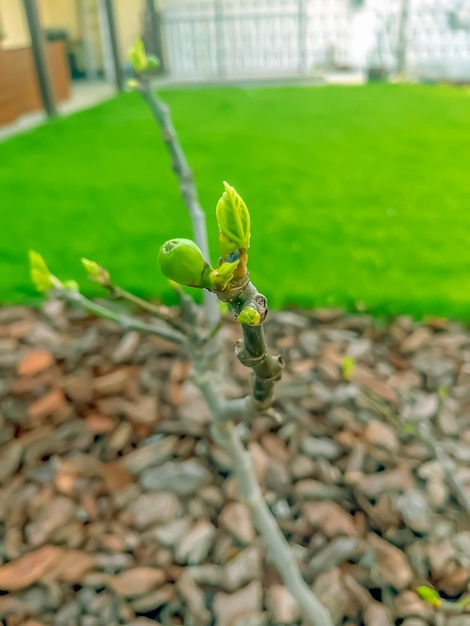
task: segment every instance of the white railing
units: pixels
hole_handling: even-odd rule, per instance
[[[174,78],[199,80],[262,77],[305,76],[320,68],[364,69],[371,66],[381,66],[396,72],[400,34],[400,17],[405,0],[201,0],[175,3],[167,6],[160,12],[168,73]],[[407,72],[412,76],[470,80],[470,30],[462,16],[468,15],[469,0],[408,0],[407,17],[403,32]]]

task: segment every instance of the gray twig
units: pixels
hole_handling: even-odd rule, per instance
[[[153,335],[180,345],[186,344],[186,337],[182,334],[155,324],[146,323],[134,317],[113,311],[90,300],[77,291],[69,290],[57,290],[57,296],[71,304],[77,304],[89,312],[98,316],[115,322],[122,327],[128,330],[134,330]]]
[[[267,313],[267,301],[251,282],[241,280],[241,288],[234,290],[233,297],[228,293],[218,294],[224,301],[228,302],[237,316],[247,304],[255,307],[261,315],[261,323],[255,326],[242,325],[244,341],[237,349],[237,355],[242,363],[253,369],[254,375],[253,395],[237,400],[221,400],[214,372],[208,372],[202,367],[195,352],[192,358],[195,369],[195,382],[199,387],[213,415],[212,432],[215,440],[227,453],[242,500],[249,509],[255,528],[262,537],[278,569],[286,587],[295,599],[306,620],[314,626],[333,626],[332,619],[328,611],[321,603],[303,579],[296,558],[278,524],[276,519],[265,502],[249,454],[243,444],[234,422],[237,418],[245,421],[254,416],[257,412],[269,410],[272,404],[274,383],[281,378],[282,360],[269,354],[267,347],[262,323]]]
[[[192,173],[173,124],[168,106],[161,100],[152,88],[148,77],[143,74],[139,78],[140,92],[161,131],[163,140],[167,148],[171,158],[173,170],[178,179],[182,197],[190,215],[193,227],[195,240],[207,261],[210,260],[206,226],[205,214],[200,204]],[[221,317],[216,297],[211,292],[205,292],[205,307],[211,327],[216,325]]]

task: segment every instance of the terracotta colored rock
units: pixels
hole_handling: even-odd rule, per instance
[[[425,327],[421,327],[416,330],[403,341],[400,346],[400,350],[404,353],[411,353],[415,352],[428,343],[432,336],[432,332],[427,328]]]
[[[267,592],[267,604],[271,617],[272,622],[278,624],[290,624],[297,621],[300,615],[300,612],[298,607],[296,601],[287,589],[282,585],[272,585]]]
[[[179,439],[175,436],[169,436],[144,446],[140,447],[124,456],[120,459],[120,463],[125,467],[133,474],[139,474],[146,468],[161,464],[171,458],[176,451]]]
[[[342,535],[349,536],[357,536],[357,531],[353,521],[352,516],[345,512],[338,504],[331,502],[306,502],[303,506],[303,513],[308,523],[321,530],[325,536],[331,538]]]
[[[217,593],[214,599],[213,609],[215,614],[217,626],[231,626],[236,622],[241,624],[248,622],[250,615],[256,613],[261,609],[262,595],[261,584],[257,581],[252,581],[248,586],[233,594]]]
[[[42,372],[52,366],[55,362],[54,356],[48,350],[32,350],[25,355],[18,364],[17,371],[20,376],[34,376]]]
[[[88,403],[93,397],[93,379],[91,375],[87,370],[79,375],[76,374],[65,377],[61,382],[61,386],[65,394],[73,401],[79,403]]]
[[[55,581],[65,582],[71,584],[77,584],[81,582],[86,574],[95,568],[98,560],[96,556],[79,550],[64,550],[59,561],[46,572],[40,582],[47,583]]]
[[[40,511],[26,528],[25,532],[31,546],[37,547],[43,544],[48,540],[52,538],[53,533],[59,529],[75,516],[76,507],[73,501],[66,497],[62,496],[57,496],[49,502]]]
[[[371,603],[367,608],[365,612],[364,619],[365,626],[391,626],[395,623],[387,607],[382,604],[376,603]]]
[[[196,622],[202,626],[210,623],[211,619],[211,615],[205,606],[205,601],[204,594],[200,587],[195,582],[189,573],[190,572],[184,572],[177,582],[177,587],[179,592]]]
[[[19,468],[23,451],[23,444],[18,440],[13,440],[0,448],[0,484],[9,479],[13,474]]]
[[[108,417],[102,416],[98,414],[94,414],[87,416],[86,421],[88,431],[96,435],[105,434],[112,432],[116,426],[116,422],[112,419]]]
[[[247,507],[240,503],[229,503],[224,508],[220,516],[221,523],[239,542],[245,545],[249,544],[253,541],[255,534]]]
[[[135,502],[131,505],[130,510],[134,516],[135,522],[135,526],[140,530],[157,523],[160,524],[168,522],[174,518],[178,509],[179,502],[177,498],[173,493],[167,492],[156,492],[140,495]]]
[[[399,590],[404,589],[411,581],[413,577],[413,572],[403,552],[374,533],[369,533],[367,537],[367,542],[373,548],[378,567],[383,580],[387,582]]]
[[[25,588],[36,582],[41,580],[48,571],[57,564],[62,557],[63,553],[61,548],[54,546],[45,546],[0,567],[0,590],[5,591],[17,591]]]
[[[66,407],[67,403],[63,393],[61,390],[56,389],[51,391],[46,395],[32,403],[28,408],[28,415],[33,422],[37,422],[60,411]]]
[[[180,541],[176,549],[175,556],[177,562],[183,564],[195,565],[201,563],[207,556],[212,547],[215,534],[215,528],[210,522],[200,521],[187,530],[185,534]]]
[[[372,420],[368,423],[364,432],[364,436],[367,442],[371,445],[379,448],[383,448],[392,453],[396,452],[399,444],[396,432],[391,426],[383,422],[380,422],[376,420]]]
[[[224,584],[225,590],[230,592],[235,591],[253,580],[260,579],[262,574],[261,563],[261,550],[256,546],[249,546],[232,559],[225,564],[224,573]]]
[[[94,391],[99,395],[112,395],[121,392],[124,388],[129,378],[129,372],[128,368],[124,368],[113,371],[115,372],[94,378],[93,383]]]
[[[109,577],[108,584],[116,593],[125,597],[133,597],[143,595],[160,586],[167,580],[165,574],[162,570],[149,567],[136,567],[123,572],[117,575]]]

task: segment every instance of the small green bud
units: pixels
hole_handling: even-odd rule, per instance
[[[239,259],[233,262],[227,262],[223,263],[217,268],[211,271],[209,275],[209,288],[225,290],[227,286],[232,279],[235,272],[239,264]]]
[[[218,300],[219,308],[219,309],[221,316],[224,316],[228,314],[230,309],[228,303]]]
[[[403,433],[408,435],[412,435],[416,434],[416,427],[414,423],[410,421],[404,421],[402,425],[402,429]]]
[[[356,362],[355,363],[355,358],[351,356],[345,356],[342,363],[342,368],[343,378],[346,380],[351,380],[352,377],[354,373]]]
[[[79,287],[78,283],[74,280],[68,280],[63,282],[63,287],[65,290],[78,292],[79,291]]]
[[[447,387],[445,386],[440,386],[438,389],[438,394],[441,400],[444,400],[449,397],[449,391]]]
[[[150,69],[158,69],[160,66],[160,61],[157,56],[149,55],[147,58],[147,68]]]
[[[85,258],[81,258],[81,262],[85,270],[90,277],[92,276],[96,276],[96,277],[100,276],[100,266],[94,261]]]
[[[137,39],[132,47],[129,51],[129,58],[132,64],[133,68],[136,73],[140,73],[146,70],[148,66],[148,61],[143,41],[141,39]]]
[[[81,261],[84,268],[88,275],[89,279],[96,283],[106,287],[110,287],[111,285],[110,276],[108,271],[94,261],[85,258],[81,258]]]
[[[42,256],[38,253],[30,249],[29,253],[30,269],[30,273],[32,281],[39,292],[45,292],[54,287],[58,288],[62,287],[62,284],[55,276],[51,274]]]
[[[238,249],[245,249],[249,247],[250,237],[250,216],[247,207],[240,195],[228,183],[224,182],[225,191],[217,203],[216,214],[219,230],[219,240],[222,256],[224,257]]]
[[[416,591],[420,598],[424,600],[428,603],[435,608],[440,608],[442,604],[442,600],[437,590],[431,588],[427,586],[419,586]]]
[[[168,241],[161,247],[158,255],[158,259],[162,272],[167,278],[180,284],[195,287],[204,287],[204,275],[209,267],[204,258],[200,249],[193,241],[186,239],[173,239]]]
[[[238,316],[236,320],[240,323],[249,325],[253,326],[257,326],[261,321],[261,316],[257,309],[250,305],[246,305],[242,310]]]
[[[126,90],[131,92],[136,91],[138,90],[140,85],[138,81],[135,79],[128,79],[126,83]]]

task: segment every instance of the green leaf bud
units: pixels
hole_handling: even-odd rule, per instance
[[[236,320],[240,323],[249,325],[253,326],[257,326],[261,321],[261,316],[258,310],[254,307],[250,305],[246,305],[241,311]]]
[[[32,250],[29,250],[30,273],[32,281],[39,292],[45,292],[54,287],[58,288],[62,287],[62,283],[53,275],[50,272],[42,256],[38,253]]]
[[[235,272],[239,264],[239,259],[233,262],[226,262],[222,263],[219,267],[211,271],[209,275],[209,285],[205,285],[209,288],[225,290],[227,286],[232,279]]]
[[[90,277],[94,276],[99,277],[101,273],[100,270],[100,266],[94,261],[85,258],[81,258],[81,262],[85,270]]]
[[[205,260],[199,247],[191,240],[179,238],[167,241],[160,249],[158,256],[158,260],[163,273],[167,278],[180,284],[195,287],[204,287],[204,274],[209,267]]]
[[[108,271],[94,261],[85,258],[81,258],[81,261],[84,268],[88,275],[89,279],[96,283],[106,287],[110,287],[111,285],[110,276]]]
[[[249,247],[250,237],[250,216],[247,207],[240,195],[228,183],[224,182],[225,191],[217,203],[216,214],[219,230],[219,240],[222,256],[224,257],[238,249],[245,249]]]
[[[79,292],[79,287],[78,283],[74,280],[68,280],[63,282],[63,287],[65,290]]]
[[[416,590],[420,598],[424,600],[428,603],[435,608],[439,608],[442,604],[442,600],[437,590],[431,588],[427,586],[419,586]]]
[[[126,90],[132,92],[136,91],[138,90],[140,86],[139,81],[138,81],[135,79],[128,79],[126,83]]]
[[[148,66],[148,61],[143,41],[141,39],[137,39],[132,47],[129,51],[129,58],[132,64],[133,68],[136,73],[140,73],[146,70]]]
[[[356,363],[355,358],[351,356],[345,356],[342,363],[342,368],[343,378],[346,380],[350,380],[354,374]]]

